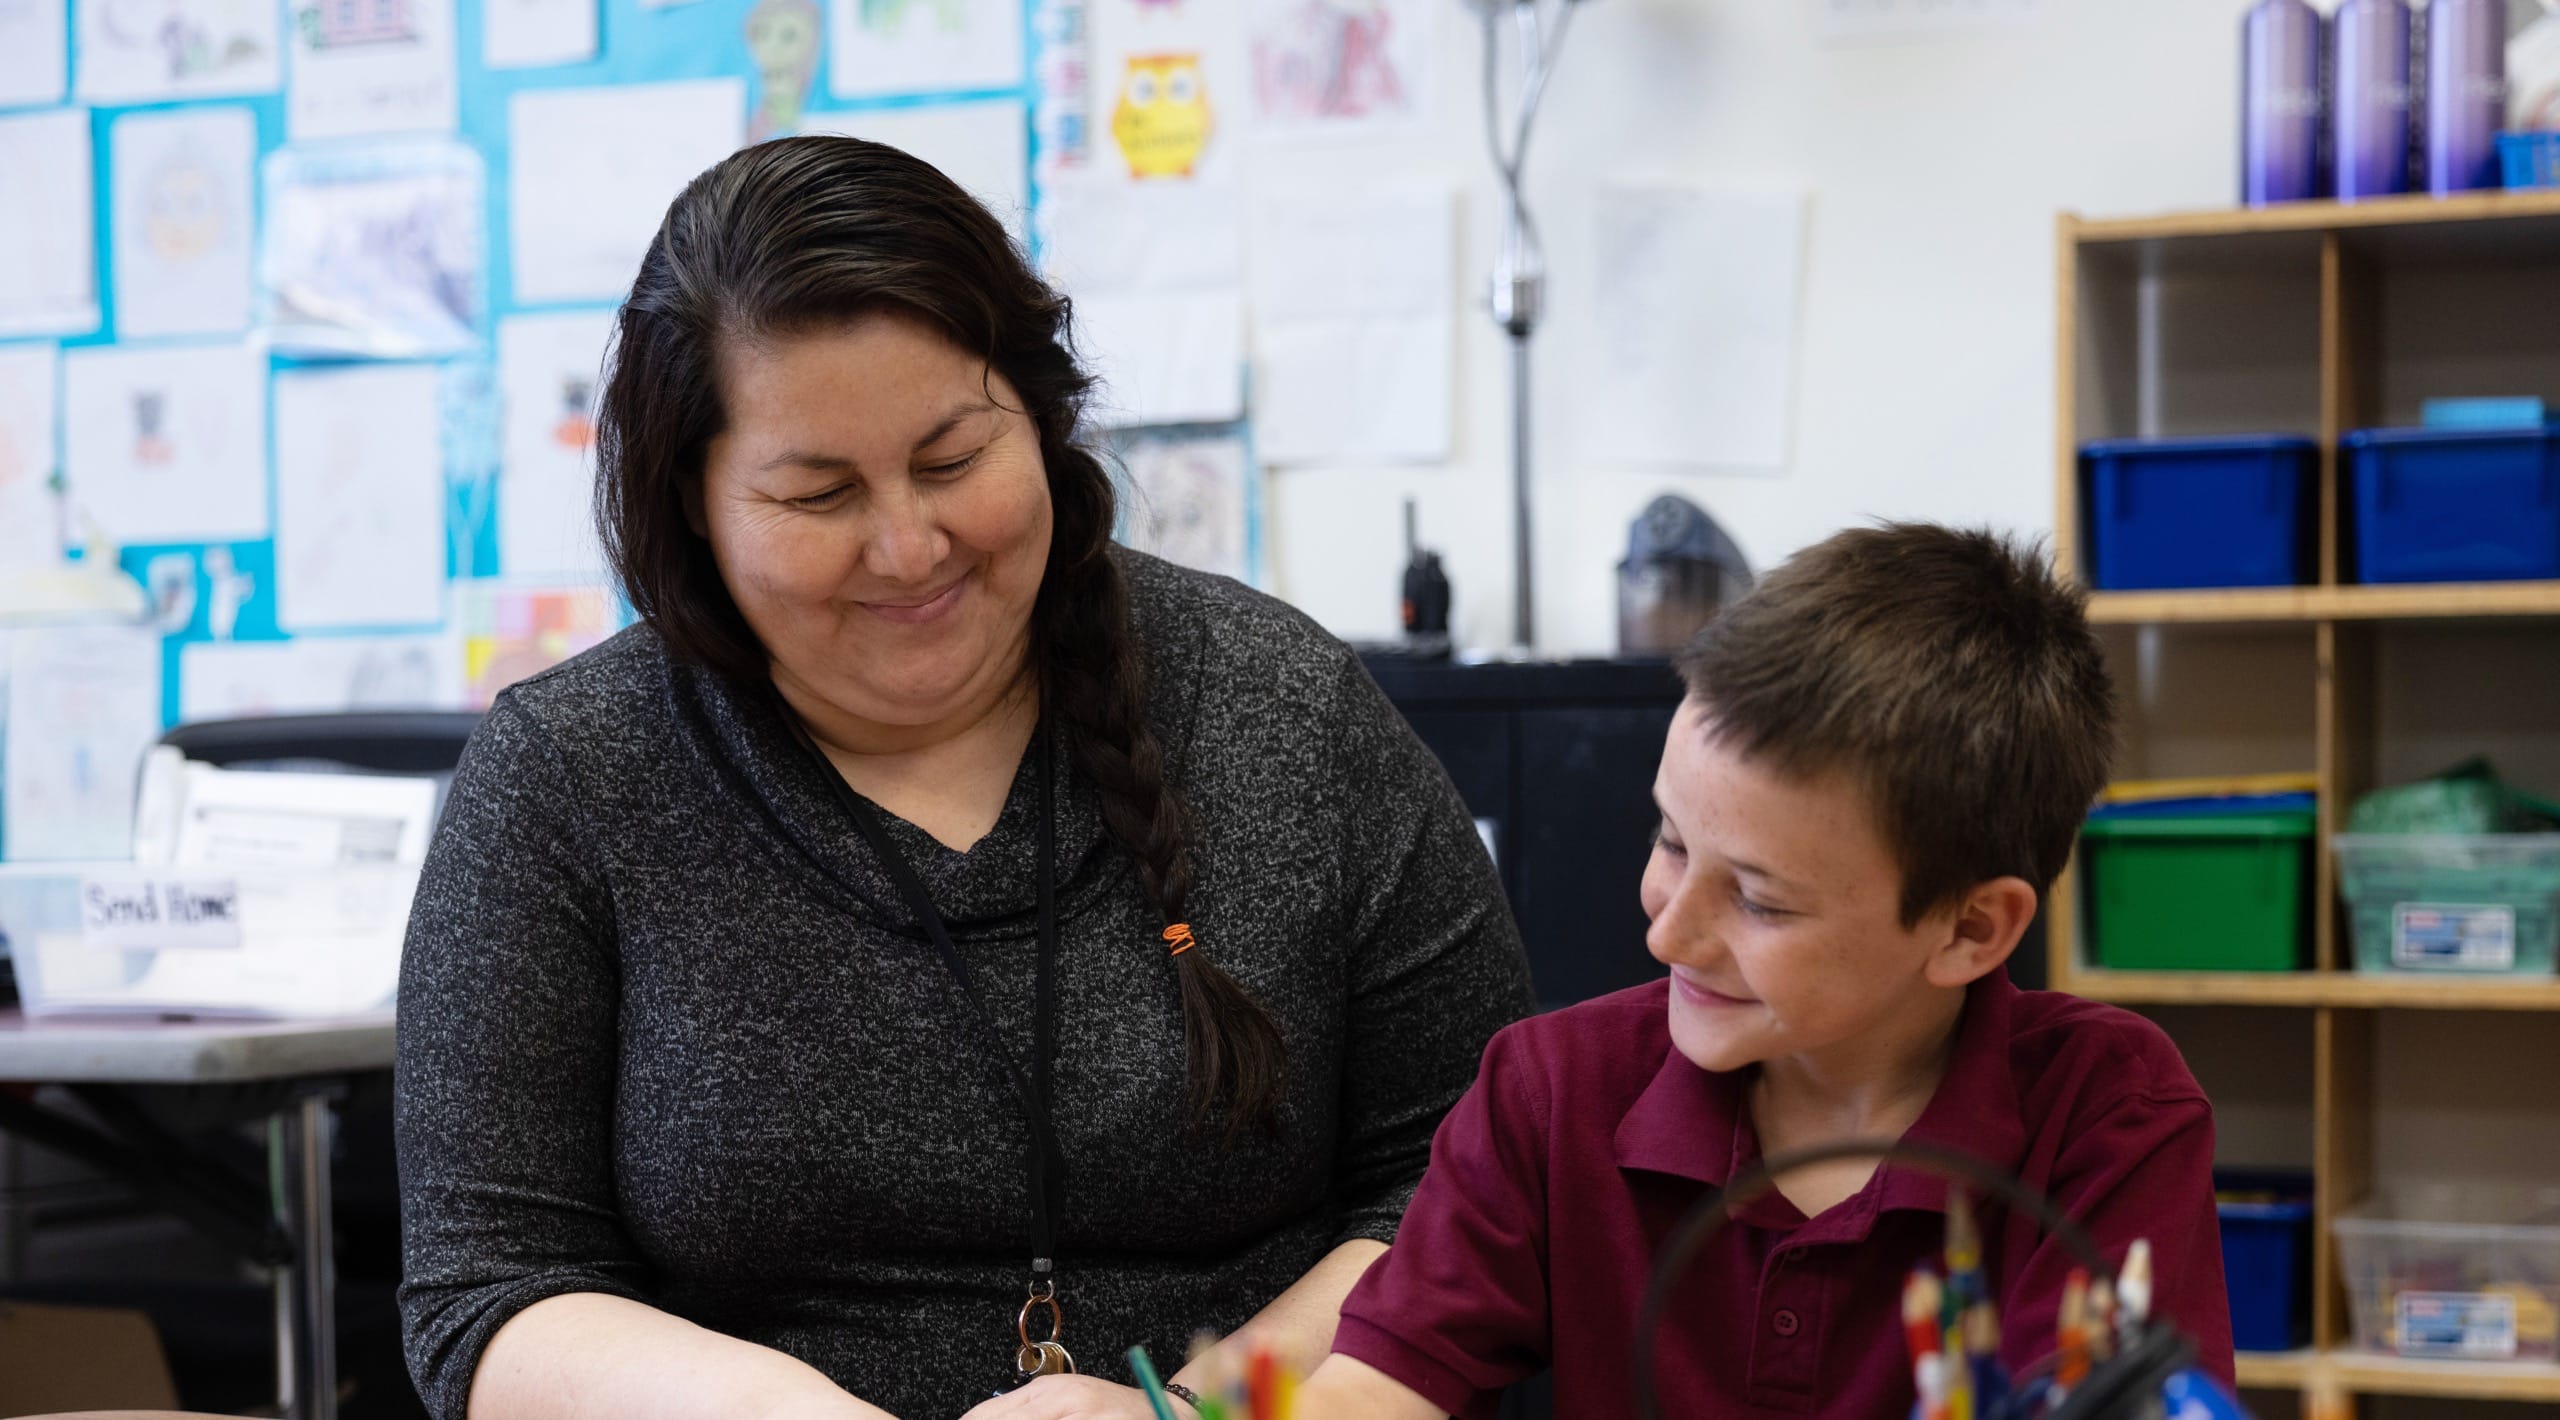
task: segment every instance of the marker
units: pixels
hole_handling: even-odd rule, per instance
[[[1147,1351],[1142,1344],[1130,1346],[1127,1355],[1133,1372],[1148,1400],[1157,1420],[1178,1420]]]
[[[2091,1282],[2089,1292],[2088,1329],[2090,1350],[2093,1362],[2103,1362],[2110,1357],[2114,1349],[2116,1298],[2113,1283],[2102,1274]]]

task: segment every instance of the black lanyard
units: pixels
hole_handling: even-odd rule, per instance
[[[1051,1117],[1051,1078],[1056,1036],[1055,983],[1058,931],[1055,891],[1054,749],[1045,716],[1035,730],[1039,805],[1036,839],[1038,944],[1031,1063],[1028,1077],[995,1032],[993,1019],[922,880],[906,857],[891,843],[874,807],[853,791],[796,714],[783,707],[785,721],[816,762],[824,781],[897,885],[973,1013],[984,1044],[1009,1081],[1026,1111],[1032,1136],[1027,1161],[1032,1238],[1029,1295],[1019,1326],[1026,1354],[1035,1348],[1026,1331],[1032,1307],[1049,1307],[1052,1342],[1057,1335],[1055,1221],[1062,1199],[1066,1171]]]

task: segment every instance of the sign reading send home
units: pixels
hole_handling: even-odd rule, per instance
[[[240,946],[240,896],[235,878],[138,874],[84,878],[81,885],[81,922],[83,942],[94,948],[128,951],[236,949]]]

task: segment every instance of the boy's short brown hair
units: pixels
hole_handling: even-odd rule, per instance
[[[2041,552],[1988,531],[1898,522],[1842,532],[1790,559],[1709,624],[1675,661],[1689,691],[1706,709],[1709,732],[1749,758],[1766,758],[1788,773],[1849,772],[1869,787],[1882,833],[1903,869],[1902,918],[1907,927],[1984,881],[2014,875],[2045,891],[2067,863],[2078,827],[2107,778],[2115,737],[2114,697],[2102,650],[2087,625],[2084,594],[2058,581]]]

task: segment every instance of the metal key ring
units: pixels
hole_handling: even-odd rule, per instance
[[[1049,1295],[1034,1295],[1024,1303],[1017,1320],[1017,1327],[1022,1346],[1027,1350],[1043,1343],[1033,1341],[1028,1334],[1029,1320],[1035,1308],[1046,1308],[1050,1322],[1050,1331],[1043,1341],[1053,1343],[1058,1341],[1063,1329],[1062,1312],[1054,1298],[1054,1288]]]

